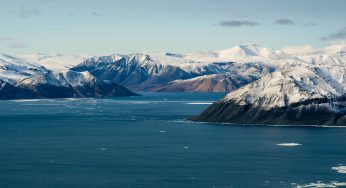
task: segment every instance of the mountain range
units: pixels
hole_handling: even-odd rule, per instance
[[[202,121],[253,124],[307,124],[344,125],[346,117],[345,103],[346,65],[346,44],[337,44],[321,49],[315,49],[310,46],[285,48],[280,50],[262,47],[255,44],[246,44],[223,50],[218,51],[198,52],[186,55],[171,53],[153,53],[115,54],[104,56],[83,56],[52,54],[48,55],[36,54],[15,57],[4,54],[0,55],[0,99],[37,98],[95,97],[106,97],[136,95],[130,91],[172,92],[229,92],[226,97],[210,106],[207,110],[191,119]]]

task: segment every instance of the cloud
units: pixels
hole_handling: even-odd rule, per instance
[[[21,49],[26,48],[28,48],[28,45],[20,43],[10,43],[8,46],[11,48]]]
[[[19,17],[23,18],[27,18],[33,16],[40,16],[42,12],[40,9],[36,8],[29,8],[21,6],[19,10]]]
[[[283,25],[295,25],[295,22],[289,19],[279,19],[275,21],[274,24]]]
[[[346,29],[343,30],[335,33],[330,34],[327,36],[322,37],[321,40],[325,41],[332,40],[341,40],[346,39]]]
[[[220,22],[220,25],[224,27],[234,27],[249,26],[254,26],[261,25],[257,22],[253,21],[243,21],[235,20],[231,20],[229,21],[224,21]]]

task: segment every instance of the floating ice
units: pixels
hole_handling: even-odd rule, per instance
[[[278,144],[275,145],[279,146],[292,147],[296,146],[300,146],[303,144],[295,143],[282,143]]]
[[[323,183],[325,182],[318,181],[318,182],[306,184],[304,185],[297,185],[296,188],[336,188],[341,186],[343,186],[341,187],[346,186],[346,182],[340,182],[334,181],[327,183]]]
[[[214,103],[210,102],[189,102],[191,103],[187,103],[185,104],[198,105],[209,105]]]
[[[336,172],[341,173],[346,174],[346,166],[340,166],[336,167],[332,167],[332,169],[338,171]]]
[[[35,102],[43,100],[46,100],[44,99],[19,99],[17,100],[11,100],[14,102]]]

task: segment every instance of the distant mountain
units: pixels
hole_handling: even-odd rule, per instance
[[[167,92],[204,92],[228,92],[233,91],[241,87],[250,83],[275,70],[274,68],[260,63],[246,63],[242,64],[232,63],[213,63],[212,65],[217,67],[219,74],[209,74],[189,79],[183,80],[175,80],[163,86],[152,89],[152,91]],[[219,69],[227,64],[227,68],[224,68],[224,72]],[[209,70],[215,70],[214,68]]]
[[[121,56],[109,56],[93,58],[90,58],[81,64],[71,69],[75,71],[88,71],[94,76],[102,80],[106,80],[123,85],[133,90],[139,91],[140,90],[148,90],[148,88],[158,85],[164,84],[174,80],[181,79],[186,79],[194,77],[193,73],[187,72],[181,68],[175,65],[178,62],[174,61],[169,64],[172,59],[176,59],[174,57],[170,57],[163,60],[161,59],[156,59],[155,57],[145,54],[133,54],[135,55]]]
[[[29,62],[33,62],[40,65],[45,67],[50,70],[63,71],[70,69],[84,61],[86,59],[90,57],[89,55],[78,55],[80,56],[74,55],[50,54],[47,55],[43,54],[30,54],[28,55],[21,55],[20,57],[24,59]]]
[[[62,98],[85,97],[103,97],[126,96],[132,96],[137,95],[124,87],[112,82],[100,80],[94,77],[87,72],[61,71],[54,71],[46,69],[46,68],[35,63],[30,63],[27,61],[10,56],[2,54],[0,56],[0,99],[17,99],[40,98]]]
[[[195,86],[200,79],[192,79],[201,76],[220,74],[224,74],[230,78],[234,77],[234,82],[226,82],[224,87],[225,91],[232,91],[230,89],[242,86],[274,70],[273,66],[269,66],[262,63],[250,63],[240,64],[232,62],[200,62],[187,59],[183,56],[169,54],[135,54],[122,56],[116,55],[90,58],[70,70],[77,71],[88,71],[94,76],[102,80],[108,80],[125,86],[136,91],[171,91],[175,92],[184,91],[194,92],[192,91],[207,92],[213,91],[213,89],[207,89],[214,86],[204,86],[205,89],[194,87],[185,87],[184,84],[188,82],[190,84],[195,81]],[[225,78],[216,76],[212,78],[215,81],[220,81]],[[201,79],[206,79],[213,77],[201,77]],[[214,91],[222,91],[218,89]],[[248,75],[241,75],[244,73]],[[178,89],[182,88],[186,89]]]
[[[30,91],[32,96],[28,98],[69,98],[92,97],[103,97],[126,96],[133,96],[137,95],[124,87],[117,84],[111,82],[101,81],[92,76],[87,72],[83,72],[65,71],[63,72],[50,72],[46,74],[42,75],[38,75],[28,78],[22,80],[17,83],[16,87]]]
[[[245,62],[251,62],[251,61],[255,62],[269,60],[285,58],[289,58],[291,56],[280,50],[276,50],[269,48],[261,47],[260,45],[254,44],[247,44],[243,45],[238,45],[234,47],[227,49],[218,51],[200,52],[190,54],[185,56],[186,60],[187,59],[204,62],[219,61]]]
[[[22,79],[30,77],[34,75],[47,73],[48,71],[47,69],[40,65],[35,63],[31,63],[22,59],[16,58],[15,57],[4,54],[0,54],[0,79],[7,82],[12,83],[14,83],[19,80]]]

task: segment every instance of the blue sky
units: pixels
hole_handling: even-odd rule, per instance
[[[164,52],[189,53],[195,51],[215,50],[229,48],[237,44],[254,43],[269,47],[276,48],[309,44],[318,47],[326,46],[332,43],[346,41],[346,1],[342,0],[0,0],[0,52],[10,54],[47,53],[82,54],[99,54],[145,52]]]

